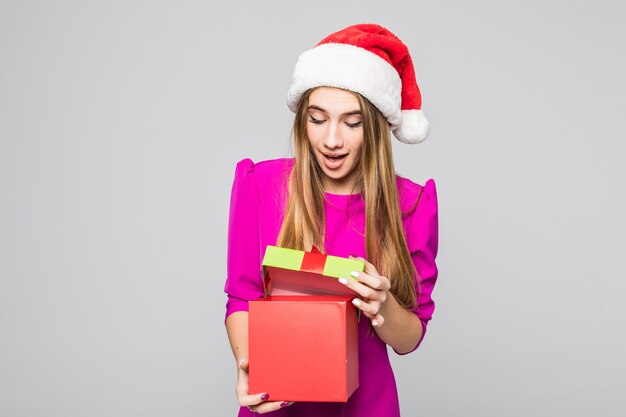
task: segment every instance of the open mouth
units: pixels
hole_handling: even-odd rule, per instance
[[[347,156],[347,154],[339,155],[335,155],[333,156],[324,154],[325,157],[331,161],[339,161],[343,159]]]

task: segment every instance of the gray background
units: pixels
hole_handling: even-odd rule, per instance
[[[210,3],[193,1],[0,2],[0,416],[222,416],[235,415],[235,367],[223,328],[227,211],[235,163],[246,156],[258,160],[288,155],[292,116],[284,102],[296,56],[326,35],[356,22],[379,22],[394,31],[411,49],[432,130],[430,138],[420,146],[395,145],[397,172],[423,184],[430,177],[437,181],[440,209],[440,277],[434,295],[438,307],[422,348],[407,357],[393,357],[404,416],[623,416],[626,412],[623,390],[626,375],[624,318],[626,205],[623,194],[626,93],[626,4],[622,1],[491,1],[379,1]]]

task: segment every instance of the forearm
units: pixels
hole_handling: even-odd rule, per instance
[[[226,320],[226,328],[232,351],[238,367],[242,359],[248,359],[248,311],[236,311],[228,316]]]
[[[380,313],[384,319],[384,324],[378,327],[374,327],[380,339],[393,348],[397,353],[407,353],[414,349],[421,337],[423,330],[421,322],[415,314],[401,306],[390,292],[388,292],[386,301],[381,308]]]

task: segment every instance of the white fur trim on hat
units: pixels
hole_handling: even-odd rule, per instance
[[[326,43],[304,52],[299,57],[293,73],[293,81],[287,93],[287,105],[294,113],[303,94],[311,88],[323,86],[340,88],[359,93],[366,98],[383,113],[393,129],[398,127],[403,117],[401,113],[401,96],[402,84],[397,70],[387,61],[375,54],[364,49],[350,44]]]
[[[429,130],[429,125],[428,121],[421,110],[402,110],[402,120],[398,127],[392,129],[395,137],[402,142],[409,144],[414,144],[422,142],[428,136]]]

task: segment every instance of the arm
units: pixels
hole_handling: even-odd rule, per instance
[[[290,404],[282,402],[268,402],[269,394],[264,392],[251,394],[248,391],[248,300],[258,299],[264,294],[260,271],[259,237],[254,232],[259,226],[259,209],[258,194],[254,177],[254,164],[250,159],[238,162],[231,194],[228,236],[228,250],[227,277],[224,289],[229,294],[225,324],[229,340],[237,366],[237,382],[235,391],[240,405],[250,408],[253,412],[262,413],[272,411]]]
[[[363,258],[357,258],[365,262],[365,270],[361,273],[352,273],[358,282],[341,278],[340,282],[356,291],[363,299],[355,298],[353,302],[372,322],[373,327],[382,341],[389,345],[398,353],[407,353],[413,350],[421,339],[423,331],[421,322],[417,315],[401,306],[390,292],[390,282],[388,278],[379,275],[375,267]]]
[[[428,180],[423,188],[423,195],[416,210],[407,229],[407,242],[422,290],[418,295],[418,306],[413,310],[408,310],[402,307],[389,291],[390,285],[389,279],[380,275],[372,264],[361,258],[366,265],[363,273],[354,274],[359,282],[343,279],[339,280],[354,290],[364,298],[354,300],[354,304],[370,319],[379,337],[399,354],[405,354],[414,350],[420,345],[426,331],[426,326],[434,311],[434,305],[431,295],[438,276],[438,270],[435,260],[438,250],[438,209],[436,188],[433,180]]]
[[[247,361],[248,355],[248,311],[238,311],[229,315],[226,320],[226,328],[231,348],[238,368],[243,360]]]
[[[382,340],[393,348],[397,353],[402,354],[411,352],[415,348],[422,337],[423,329],[420,319],[412,312],[402,307],[391,293],[387,291],[386,301],[380,310],[379,314],[385,318],[385,326],[380,326],[374,327],[378,335]]]

